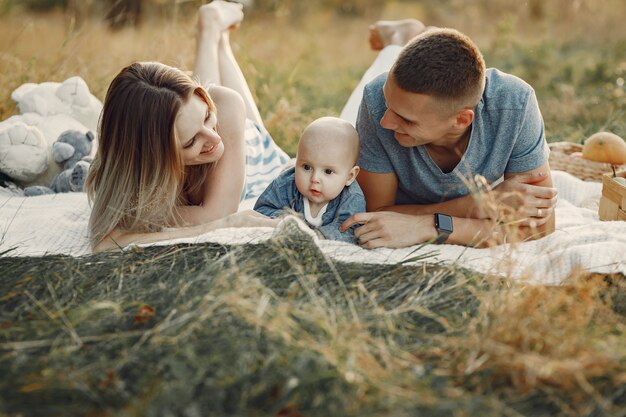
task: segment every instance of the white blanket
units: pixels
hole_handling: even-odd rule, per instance
[[[626,221],[603,222],[598,220],[597,209],[602,184],[584,182],[564,172],[553,171],[553,180],[560,194],[556,210],[556,231],[549,236],[535,241],[514,245],[504,245],[489,249],[476,249],[453,245],[428,245],[397,249],[384,249],[368,250],[345,243],[318,239],[300,222],[293,218],[285,219],[277,229],[262,228],[221,229],[197,237],[158,243],[165,244],[184,242],[215,242],[223,244],[257,243],[287,233],[292,233],[296,223],[302,236],[318,246],[323,253],[336,260],[369,263],[398,263],[423,254],[431,254],[425,262],[453,263],[483,273],[504,274],[510,277],[549,284],[561,283],[576,268],[602,273],[626,272]],[[87,228],[89,209],[85,193],[58,194],[26,198],[18,196],[5,189],[0,189],[0,256],[36,256],[59,254],[81,256],[90,254]],[[241,209],[251,208],[253,201],[245,201]]]

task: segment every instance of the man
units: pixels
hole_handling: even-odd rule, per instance
[[[543,121],[533,89],[522,80],[494,69],[486,70],[481,53],[469,38],[456,30],[434,28],[422,32],[404,47],[388,74],[382,74],[365,86],[356,124],[361,141],[359,163],[361,171],[357,179],[365,195],[368,212],[355,214],[342,224],[342,229],[361,224],[354,232],[363,247],[402,247],[429,241],[476,246],[540,237],[553,231],[556,191],[552,186]]]

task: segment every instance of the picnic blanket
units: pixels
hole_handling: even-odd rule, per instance
[[[404,263],[412,258],[428,255],[426,259],[407,263],[435,262],[454,263],[481,273],[504,274],[513,278],[548,284],[559,284],[577,268],[600,273],[626,273],[626,221],[603,222],[598,220],[597,210],[602,184],[582,181],[571,175],[560,171],[553,171],[553,179],[560,197],[556,208],[556,232],[539,240],[512,245],[508,244],[486,249],[477,249],[454,245],[424,245],[398,249],[383,248],[370,250],[346,243],[319,239],[305,224],[295,217],[287,217],[275,228],[233,228],[216,230],[196,237],[161,242],[157,245],[180,243],[213,242],[229,245],[261,242],[268,239],[278,239],[295,234],[299,240],[318,247],[321,252],[331,260],[367,263]],[[9,190],[0,188],[0,256],[40,256],[56,254],[83,256],[90,254],[87,225],[90,211],[85,193],[56,194],[25,198]],[[245,200],[240,209],[251,209],[255,200]]]

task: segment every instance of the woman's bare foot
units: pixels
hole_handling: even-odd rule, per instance
[[[371,49],[376,50],[380,50],[389,45],[398,45],[403,46],[411,39],[427,29],[423,23],[415,19],[405,19],[390,21],[380,20],[369,26],[369,41]]]
[[[240,24],[244,17],[242,9],[242,4],[219,0],[214,0],[211,3],[201,6],[198,13],[198,28],[199,32],[203,32],[207,30],[216,30],[220,32],[224,32],[230,29],[234,29]]]

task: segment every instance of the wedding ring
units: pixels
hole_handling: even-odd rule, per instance
[[[538,208],[537,213],[537,217],[543,217],[542,214],[542,209]]]

